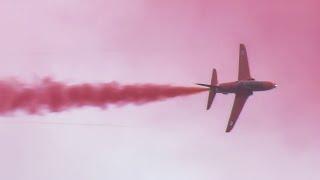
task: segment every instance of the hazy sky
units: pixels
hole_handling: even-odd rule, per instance
[[[205,111],[207,93],[139,106],[111,107],[106,110],[87,107],[59,113],[44,113],[40,115],[30,115],[20,112],[0,118],[0,179],[21,180],[65,180],[69,179],[84,180],[90,179],[137,180],[213,180],[284,179],[297,180],[304,179],[315,180],[320,178],[319,134],[320,80],[319,70],[320,64],[320,20],[320,2],[316,0],[296,1],[274,0],[264,1],[242,0],[227,1],[201,0],[90,0],[31,0],[27,1],[11,0],[0,0],[0,73],[1,79],[15,78],[29,82],[48,76],[60,81],[71,83],[90,82],[153,83],[192,86],[194,82],[209,82],[212,67],[217,69],[220,82],[235,80],[237,76],[239,43],[246,43],[253,77],[259,80],[273,80],[279,85],[272,91],[256,93],[248,101],[233,132],[229,134],[224,133],[233,102],[233,95],[218,95],[210,111]],[[38,122],[54,122],[108,124],[103,126],[44,124]]]

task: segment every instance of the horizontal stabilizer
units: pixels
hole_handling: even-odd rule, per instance
[[[208,100],[207,105],[207,110],[209,110],[210,109],[213,102],[214,98],[216,94],[216,88],[211,88],[209,92]]]
[[[217,77],[217,73],[216,69],[213,69],[211,79],[211,86],[213,87],[217,85],[218,83]]]
[[[216,94],[216,87],[218,83],[217,77],[217,73],[216,69],[213,69],[211,78],[211,82],[210,86],[211,86],[209,93],[207,105],[207,110],[209,110],[213,102],[214,98]]]
[[[214,98],[216,94],[218,81],[217,78],[217,73],[216,69],[213,69],[211,79],[211,83],[209,84],[195,83],[198,85],[203,86],[209,88],[209,93],[207,105],[207,110],[209,110],[213,102]]]

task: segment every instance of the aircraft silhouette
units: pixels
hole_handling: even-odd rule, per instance
[[[252,95],[254,91],[264,91],[272,89],[278,86],[275,83],[267,81],[257,81],[251,77],[246,49],[244,44],[240,44],[239,59],[239,64],[238,81],[223,83],[218,84],[217,73],[216,69],[213,69],[211,80],[211,84],[205,84],[197,83],[197,85],[203,86],[209,88],[209,95],[207,105],[207,110],[209,110],[215,97],[216,93],[220,93],[224,94],[233,93],[235,94],[235,98],[231,113],[226,130],[226,132],[230,132],[233,128],[239,116],[248,97]]]

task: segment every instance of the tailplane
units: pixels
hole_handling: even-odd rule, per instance
[[[214,98],[216,94],[217,86],[218,82],[217,77],[217,73],[216,69],[213,69],[212,75],[211,78],[211,83],[210,85],[206,84],[197,83],[197,85],[204,86],[204,87],[208,87],[209,89],[209,93],[207,105],[207,110],[209,110],[213,102]]]

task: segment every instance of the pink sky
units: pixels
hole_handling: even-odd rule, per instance
[[[212,110],[205,112],[207,93],[139,106],[130,105],[119,108],[115,107],[104,110],[89,107],[64,112],[39,115],[29,115],[19,112],[13,115],[0,117],[0,179],[21,180],[91,179],[98,180],[112,179],[161,180],[213,180],[284,179],[297,180],[304,179],[315,180],[320,178],[320,144],[317,138],[320,134],[319,94],[320,40],[319,1],[296,1],[272,0],[268,1],[238,0],[231,1],[195,0],[107,0],[70,0],[66,1],[32,0],[28,1],[2,0],[0,4],[0,39],[1,79],[14,78],[29,82],[48,76],[69,83],[118,81],[124,83],[153,83],[191,86],[195,82],[208,82],[212,67],[217,69],[220,82],[235,80],[237,76],[238,54],[239,43],[246,43],[253,77],[259,80],[271,80],[277,82],[278,87],[272,91],[257,93],[249,99],[233,132],[228,135],[224,132],[233,102],[233,95],[220,95],[216,97]],[[57,122],[125,125],[129,127],[51,125],[39,124],[35,122]]]

